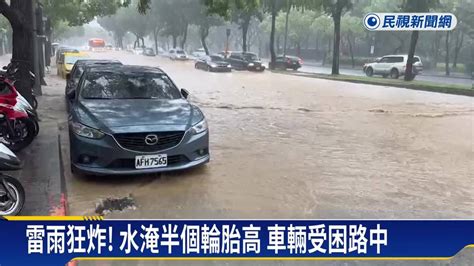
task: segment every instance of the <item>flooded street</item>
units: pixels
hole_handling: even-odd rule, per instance
[[[127,64],[136,64],[162,67],[180,88],[185,88],[191,93],[190,101],[202,108],[210,124],[211,162],[206,166],[190,170],[151,176],[117,177],[76,177],[70,174],[67,146],[63,147],[70,215],[93,215],[100,200],[109,197],[134,197],[136,208],[106,215],[112,218],[380,218],[472,218],[474,214],[474,106],[472,98],[402,89],[306,78],[266,72],[258,73],[235,71],[231,73],[211,73],[194,69],[193,62],[174,62],[162,57],[148,57],[121,52],[93,54],[97,57],[118,59]],[[65,130],[62,135],[63,143],[68,143]]]

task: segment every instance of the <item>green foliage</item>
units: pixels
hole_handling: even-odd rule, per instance
[[[58,41],[70,38],[76,36],[84,36],[85,31],[83,26],[69,26],[65,21],[61,21],[56,25],[53,37],[55,41]]]
[[[349,10],[351,9],[353,5],[352,0],[323,0],[322,3],[323,8],[327,14],[328,14],[334,17],[341,16],[344,12]]]

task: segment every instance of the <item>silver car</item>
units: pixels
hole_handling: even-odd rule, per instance
[[[204,164],[209,162],[209,133],[206,120],[200,109],[187,101],[188,92],[184,89],[179,90],[170,78],[161,69],[148,67],[132,66],[89,67],[82,76],[77,87],[67,95],[72,103],[69,121],[71,168],[73,172],[95,175],[118,175],[151,173],[184,169]]]

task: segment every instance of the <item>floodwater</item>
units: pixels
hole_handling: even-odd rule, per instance
[[[473,98],[385,87],[322,80],[270,73],[256,73],[235,71],[231,73],[210,73],[194,69],[192,62],[173,62],[163,57],[148,57],[120,52],[111,52],[94,56],[118,59],[127,64],[161,66],[180,87],[188,89],[191,94],[191,101],[201,107],[209,121],[212,161],[206,166],[188,171],[153,176],[122,178],[71,178],[68,189],[71,214],[86,214],[93,210],[99,198],[134,195],[138,206],[137,210],[111,215],[119,217],[162,218],[470,218],[474,216],[474,105]]]
[[[70,174],[67,159],[65,165],[70,215],[93,215],[97,205],[103,198],[133,196],[137,208],[108,214],[112,218],[306,218],[310,219],[331,218],[365,219],[458,218],[474,218],[474,98],[378,86],[356,84],[271,73],[256,73],[235,71],[231,73],[211,73],[194,69],[193,62],[174,62],[162,57],[148,57],[121,52],[94,53],[95,57],[119,59],[122,63],[161,66],[181,88],[185,88],[191,93],[190,101],[202,108],[210,125],[211,162],[206,166],[190,170],[151,176],[91,178],[77,177]],[[63,145],[63,158],[68,158],[67,145]],[[67,135],[62,133],[63,144],[67,144]]]

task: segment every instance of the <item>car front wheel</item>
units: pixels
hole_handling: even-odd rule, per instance
[[[370,67],[366,69],[366,74],[368,77],[372,77],[373,75],[373,69]]]

